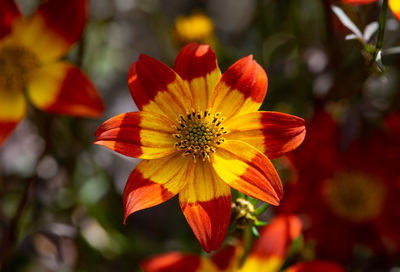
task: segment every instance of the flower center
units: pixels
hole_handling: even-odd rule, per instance
[[[343,218],[355,222],[364,222],[375,218],[380,215],[383,208],[386,190],[385,186],[378,180],[365,174],[356,172],[340,172],[332,179],[326,180],[323,186],[323,193],[328,204],[334,213]]]
[[[14,91],[23,90],[32,75],[32,72],[39,67],[39,60],[35,54],[29,50],[23,47],[16,45],[12,44],[12,45],[7,44],[0,47],[0,90]]]
[[[177,140],[175,145],[178,149],[183,151],[183,155],[191,155],[196,162],[196,157],[201,156],[203,160],[210,159],[210,153],[214,152],[217,146],[224,142],[224,138],[221,137],[229,132],[222,126],[224,118],[220,117],[220,113],[211,114],[208,110],[201,111],[199,110],[186,114],[186,116],[180,115],[178,120],[179,126],[176,127],[177,133],[174,135]]]

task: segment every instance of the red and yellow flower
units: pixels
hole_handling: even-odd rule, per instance
[[[280,271],[293,241],[300,236],[302,228],[299,218],[290,214],[289,216],[279,216],[273,219],[271,224],[262,229],[260,239],[256,241],[249,255],[241,267],[240,261],[243,250],[241,243],[226,246],[217,252],[210,258],[202,257],[192,254],[187,254],[178,252],[174,252],[158,255],[142,262],[141,266],[145,272],[244,272],[275,272]],[[311,262],[304,262],[296,264],[288,268],[285,272],[311,272],[315,271],[334,272],[345,272],[343,268],[336,264],[324,261],[315,261]]]
[[[296,148],[303,141],[305,134],[304,120],[295,116],[274,112],[257,112],[263,101],[267,90],[268,78],[262,67],[254,61],[251,55],[241,59],[234,64],[221,76],[214,51],[207,45],[199,45],[192,43],[183,48],[176,58],[174,67],[175,71],[153,58],[142,54],[131,67],[128,78],[131,94],[140,112],[131,112],[119,115],[105,122],[96,132],[96,144],[105,146],[124,155],[144,159],[131,174],[125,187],[123,199],[126,219],[131,213],[160,204],[179,193],[179,199],[182,210],[191,228],[205,250],[210,251],[219,247],[225,237],[230,218],[231,200],[230,187],[274,205],[278,205],[283,193],[281,181],[270,160]]]
[[[103,103],[91,81],[84,75],[80,69],[60,58],[66,54],[74,43],[78,41],[83,31],[87,17],[87,0],[72,0],[68,1],[56,0],[45,1],[31,17],[25,19],[13,0],[1,0],[0,5],[0,146],[26,114],[27,104],[24,95],[24,91],[34,106],[49,113],[64,114],[78,116],[97,117],[103,112]]]
[[[388,4],[393,13],[398,20],[400,20],[400,1],[396,0],[388,0]],[[367,4],[376,2],[376,0],[341,0],[344,2],[342,3],[354,5]]]
[[[308,136],[301,148],[289,155],[296,172],[296,177],[294,182],[286,184],[286,196],[278,211],[285,213],[297,213],[307,218],[310,226],[305,232],[306,240],[315,242],[317,256],[345,262],[351,258],[355,250],[361,246],[367,247],[378,255],[388,255],[400,252],[400,235],[398,228],[400,213],[399,187],[400,175],[398,169],[400,162],[400,142],[398,136],[400,132],[400,115],[391,116],[388,120],[386,131],[377,130],[366,139],[360,139],[353,141],[345,151],[341,142],[342,131],[329,115],[323,112],[318,112],[307,126]]]

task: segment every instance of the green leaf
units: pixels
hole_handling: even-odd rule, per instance
[[[243,193],[239,191],[237,191],[237,198],[241,198],[245,199],[246,195]]]
[[[269,222],[261,221],[257,220],[255,223],[255,226],[260,227],[261,227],[265,226],[269,224]]]
[[[269,205],[268,203],[265,203],[263,204],[259,207],[257,208],[255,213],[258,217],[260,215],[268,209]]]
[[[300,236],[293,240],[292,244],[291,244],[289,249],[288,251],[288,255],[290,256],[294,255],[302,250],[304,246],[304,239],[303,235],[300,235]]]
[[[248,201],[254,206],[256,206],[258,204],[259,200],[255,198],[253,198],[249,196],[248,197]]]
[[[252,226],[251,229],[252,235],[258,239],[260,238],[260,235],[258,229],[254,226]]]

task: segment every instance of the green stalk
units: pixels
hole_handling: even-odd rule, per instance
[[[240,259],[239,263],[239,267],[242,267],[250,251],[252,245],[253,239],[252,235],[251,226],[247,226],[243,231],[243,242],[244,250],[243,254]]]
[[[371,60],[370,64],[377,61],[377,57],[379,53],[380,56],[380,52],[382,48],[384,35],[386,23],[386,18],[388,7],[388,0],[383,0],[382,6],[380,12],[379,25],[378,32],[378,36],[373,56]],[[380,66],[379,63],[378,66]]]
[[[377,51],[381,49],[382,49],[383,40],[386,23],[386,18],[388,6],[388,0],[384,0],[381,7],[379,23],[378,35],[378,39],[376,45],[375,53],[377,54]]]

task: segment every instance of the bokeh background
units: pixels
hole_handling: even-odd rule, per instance
[[[143,52],[172,66],[175,57],[184,44],[191,41],[211,43],[216,52],[221,70],[224,71],[239,58],[251,54],[266,70],[269,80],[268,94],[261,109],[285,112],[310,120],[315,112],[322,109],[331,115],[341,129],[340,145],[344,148],[354,140],[367,135],[381,126],[385,116],[400,109],[400,53],[400,24],[389,10],[383,48],[384,73],[371,63],[367,44],[375,44],[376,32],[364,44],[358,40],[345,40],[350,32],[332,12],[331,5],[339,5],[361,30],[379,18],[380,2],[359,6],[343,5],[340,1],[320,0],[134,0],[91,0],[90,13],[84,37],[67,56],[68,60],[82,67],[96,85],[106,104],[106,111],[100,119],[89,119],[47,115],[31,107],[27,116],[0,150],[0,235],[5,236],[10,221],[16,213],[27,180],[35,178],[19,222],[15,248],[2,248],[3,251],[13,250],[8,271],[140,271],[137,263],[150,255],[174,250],[201,253],[201,248],[183,217],[176,197],[156,207],[138,212],[128,218],[127,223],[123,225],[122,192],[127,178],[139,160],[122,157],[93,144],[95,130],[105,120],[120,113],[137,110],[130,96],[127,83],[127,73],[130,66]],[[395,254],[378,265],[362,260],[370,260],[370,253],[344,263],[352,271],[400,271],[399,258]],[[284,183],[293,175],[287,158],[274,161]],[[33,13],[40,0],[19,0],[20,7],[26,15]],[[306,251],[298,253],[305,258],[313,258],[308,246]],[[271,207],[263,217],[273,216],[274,211]],[[339,237],[337,243],[344,243]]]

